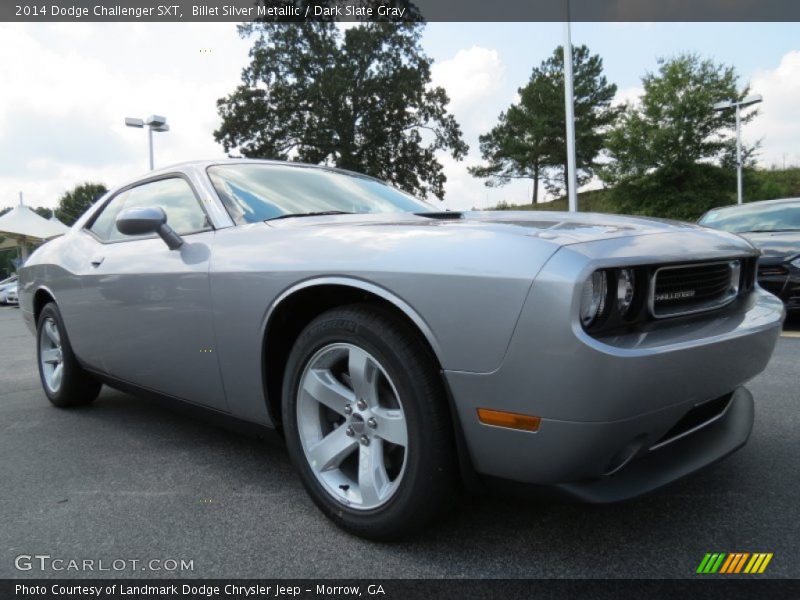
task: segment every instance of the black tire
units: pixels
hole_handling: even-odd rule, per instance
[[[391,312],[378,306],[367,304],[358,304],[331,310],[321,315],[309,324],[298,337],[288,359],[283,385],[283,425],[290,456],[310,496],[323,513],[342,528],[358,536],[375,540],[389,541],[410,535],[424,528],[452,507],[457,498],[459,487],[454,438],[444,387],[435,358],[417,331]],[[364,349],[378,360],[393,382],[401,399],[408,430],[408,442],[405,471],[397,489],[384,505],[370,510],[354,510],[333,497],[317,479],[310,466],[302,447],[297,422],[297,392],[305,367],[318,350],[333,343],[349,343]]]
[[[64,408],[88,405],[97,398],[102,384],[81,367],[72,350],[63,320],[55,303],[50,301],[42,310],[37,321],[37,361],[42,386],[50,402],[57,407]],[[63,370],[60,385],[56,391],[51,390],[47,385],[41,359],[43,328],[45,323],[48,319],[52,319],[58,331],[60,338]]]

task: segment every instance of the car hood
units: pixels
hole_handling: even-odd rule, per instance
[[[614,238],[682,231],[709,231],[694,224],[658,219],[590,213],[574,213],[543,211],[473,211],[458,213],[431,213],[427,216],[408,213],[337,215],[281,219],[267,222],[272,227],[393,227],[401,228],[418,227],[443,228],[463,230],[482,230],[513,235],[530,236],[549,241],[557,245],[567,245]],[[736,237],[722,232],[714,232],[729,237]]]
[[[755,233],[747,233],[739,234],[747,239],[762,251],[762,255],[766,258],[781,259],[790,258],[800,254],[800,232],[795,231],[791,232]]]

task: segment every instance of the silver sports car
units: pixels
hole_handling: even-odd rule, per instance
[[[64,236],[37,249],[20,273],[20,305],[37,340],[39,369],[46,396],[59,408],[91,403],[104,383],[185,401],[281,431],[305,487],[320,509],[339,525],[362,536],[385,539],[411,533],[444,512],[462,487],[514,481],[593,502],[617,501],[653,490],[730,454],[746,443],[753,423],[753,398],[742,385],[766,367],[785,315],[781,302],[754,282],[758,251],[739,236],[682,223],[604,215],[533,212],[442,212],[372,178],[328,168],[265,161],[231,160],[184,164],[151,173],[103,196]]]

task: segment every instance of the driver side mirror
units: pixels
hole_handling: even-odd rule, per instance
[[[116,227],[119,232],[125,235],[137,236],[155,233],[160,236],[171,250],[179,249],[183,244],[183,240],[167,223],[167,215],[161,207],[135,207],[126,209],[120,212],[116,219]]]

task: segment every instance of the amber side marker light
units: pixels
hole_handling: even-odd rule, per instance
[[[477,411],[479,420],[482,424],[534,432],[538,431],[541,421],[540,417],[533,416],[509,412],[479,408]]]

